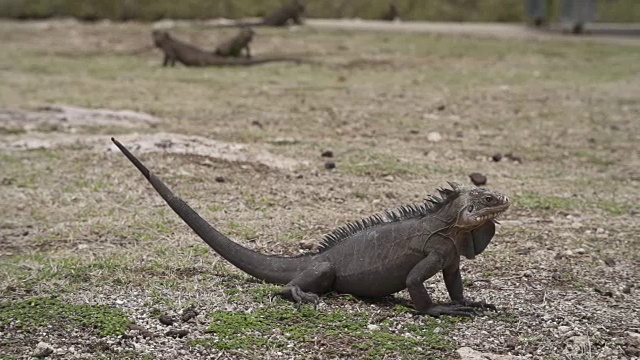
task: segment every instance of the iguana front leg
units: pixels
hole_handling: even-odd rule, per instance
[[[272,294],[272,297],[279,296],[297,303],[298,307],[302,303],[312,303],[316,306],[319,302],[319,296],[315,293],[323,293],[330,290],[335,278],[335,273],[330,263],[326,262],[320,262],[313,264],[302,272],[295,278],[278,291]]]
[[[432,253],[417,264],[409,273],[406,280],[406,285],[415,307],[421,314],[427,314],[436,317],[443,315],[462,316],[471,317],[475,312],[473,307],[458,305],[435,305],[432,301],[423,283],[428,279],[435,275],[439,271],[443,269],[444,263],[443,257],[436,253]]]
[[[482,301],[474,302],[465,299],[463,295],[463,288],[461,274],[459,266],[459,261],[456,262],[443,270],[443,276],[446,287],[451,299],[454,304],[473,308],[488,309],[496,311],[496,307],[492,304],[489,304]]]
[[[246,55],[245,53],[246,57],[247,58],[251,58],[250,49],[248,43],[245,47]]]

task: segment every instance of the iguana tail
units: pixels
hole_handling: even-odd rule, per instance
[[[157,177],[148,170],[131,152],[115,139],[110,138],[121,151],[140,171],[165,201],[182,219],[189,227],[214,250],[224,258],[243,271],[263,281],[279,284],[287,284],[305,268],[309,261],[308,257],[304,256],[296,257],[285,257],[264,255],[244,247],[231,240],[216,230],[195,211],[176,195]]]

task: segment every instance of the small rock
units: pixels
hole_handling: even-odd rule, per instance
[[[340,75],[337,80],[339,81],[337,82],[344,82],[348,79],[343,75]]]
[[[255,120],[253,121],[252,121],[251,125],[255,126],[261,129],[263,128],[263,126],[259,121]]]
[[[610,129],[613,130],[617,131],[621,129],[621,127],[619,125],[615,124],[614,124],[610,126]]]
[[[495,153],[491,158],[494,162],[498,162],[502,160],[503,156],[501,153]]]
[[[175,329],[171,329],[164,334],[167,336],[169,336],[175,338],[182,338],[189,334],[189,331],[185,329],[181,329],[177,330]]]
[[[605,260],[604,258],[604,262],[607,266],[611,267],[614,267],[616,264],[615,260],[612,258],[606,258]]]
[[[215,181],[219,183],[223,183],[227,181],[226,180],[225,178],[221,176],[217,176],[216,178],[215,176]]]
[[[52,354],[54,351],[53,347],[47,343],[43,342],[39,342],[33,352],[33,356],[39,358],[43,358],[48,356]]]
[[[408,132],[411,134],[419,134],[419,131],[415,129],[413,129]]]
[[[571,327],[567,326],[559,326],[558,328],[558,332],[562,335],[568,333],[571,329]]]
[[[373,324],[368,324],[370,325],[367,325],[368,330],[373,331],[379,330],[381,326]]]
[[[442,139],[442,135],[438,132],[429,132],[427,135],[427,141],[432,142],[440,142]]]
[[[622,293],[627,294],[631,294],[631,288],[630,286],[626,286],[622,289]]]
[[[603,296],[609,297],[613,297],[613,295],[612,291],[604,291],[600,289],[596,288],[594,288],[594,291],[599,294]]]
[[[190,306],[182,311],[181,318],[181,319],[183,322],[187,322],[198,315],[198,313],[193,306]]]
[[[334,155],[333,151],[329,150],[324,150],[326,151],[323,151],[321,155],[322,157],[333,158],[334,156]]]
[[[479,173],[473,173],[469,175],[469,177],[473,184],[477,186],[485,185],[487,182],[487,177]]]
[[[311,240],[303,240],[299,242],[299,247],[302,249],[307,250],[311,250],[314,248],[315,244],[315,242]]]
[[[515,349],[519,343],[519,340],[517,336],[512,336],[508,338],[506,342],[506,347],[509,349]]]
[[[336,168],[336,166],[335,162],[331,161],[326,161],[324,167],[325,165],[325,168],[330,170]]]
[[[586,252],[587,251],[583,248],[578,248],[574,250],[574,253],[581,255],[585,254]]]
[[[296,174],[296,179],[301,179],[305,176],[302,174],[298,174],[297,176]]]
[[[444,111],[446,109],[446,105],[444,104],[440,104],[442,105],[438,105],[436,109],[439,111]]]
[[[159,317],[159,322],[164,325],[168,326],[172,325],[175,321],[171,316],[164,314]]]

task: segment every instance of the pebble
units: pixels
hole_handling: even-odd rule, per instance
[[[442,135],[438,132],[429,132],[427,135],[427,141],[432,142],[440,142],[442,139]]]
[[[503,157],[504,156],[500,153],[496,153],[490,158],[495,162],[500,162]]]
[[[446,105],[444,104],[442,104],[436,107],[438,108],[435,108],[439,111],[444,111],[446,109]]]
[[[568,333],[571,329],[571,327],[567,326],[560,326],[557,328],[559,333],[563,335],[564,334]]]
[[[324,167],[325,165],[325,168],[330,170],[336,168],[336,166],[335,162],[331,161],[326,161]]]
[[[227,181],[226,180],[225,178],[221,176],[217,176],[216,178],[215,176],[215,181],[219,183],[223,183]]]
[[[53,347],[47,343],[43,342],[39,342],[36,346],[35,350],[34,348],[33,356],[39,358],[43,358],[48,356],[52,354],[54,351]]]
[[[606,258],[605,260],[604,258],[604,262],[607,266],[611,267],[614,267],[616,264],[615,260],[612,258]]]
[[[325,150],[327,151],[323,151],[321,154],[322,157],[333,158],[334,156],[334,155],[333,151],[329,150]]]
[[[370,325],[367,325],[368,330],[372,331],[376,331],[380,329],[379,325],[372,324],[368,324]]]
[[[302,249],[307,250],[311,250],[314,248],[315,244],[315,242],[311,240],[303,240],[299,242],[299,247]]]

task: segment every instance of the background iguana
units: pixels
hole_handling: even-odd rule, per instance
[[[380,17],[380,20],[387,21],[392,21],[399,17],[399,13],[396,5],[395,2],[391,2],[393,3],[390,3],[388,8],[386,12]]]
[[[252,40],[255,33],[251,28],[247,27],[243,27],[235,36],[225,41],[216,47],[214,53],[219,56],[228,57],[240,57],[243,49],[245,49],[245,56],[249,59],[251,56],[250,51],[249,44]]]
[[[275,10],[271,13],[265,16],[261,20],[255,21],[238,21],[232,24],[226,25],[218,25],[214,27],[225,27],[248,26],[263,26],[282,27],[288,25],[290,21],[297,25],[303,25],[302,15],[305,10],[304,4],[299,0],[292,0],[292,1]]]
[[[161,49],[164,54],[163,66],[171,65],[175,66],[176,61],[188,66],[248,66],[262,64],[272,62],[283,62],[310,63],[311,61],[299,58],[289,57],[273,57],[251,58],[225,58],[217,55],[213,52],[208,52],[179,40],[172,37],[167,31],[159,30],[153,30],[152,35],[155,46]]]
[[[407,289],[415,307],[421,314],[471,316],[477,308],[496,309],[493,305],[482,302],[472,302],[465,299],[459,265],[461,255],[472,259],[484,250],[495,233],[494,219],[511,205],[507,196],[485,188],[466,188],[450,182],[452,189],[439,189],[440,197],[432,196],[422,203],[407,205],[353,222],[337,229],[325,236],[317,252],[294,257],[269,256],[250,250],[229,239],[214,228],[178,197],[119,142],[112,138],[113,142],[142,173],[171,208],[212,248],[224,258],[243,271],[263,281],[285,285],[275,294],[299,303],[305,302],[318,303],[318,294],[334,291],[365,297],[381,297]],[[433,303],[422,282],[441,272],[453,304],[437,305]]]

